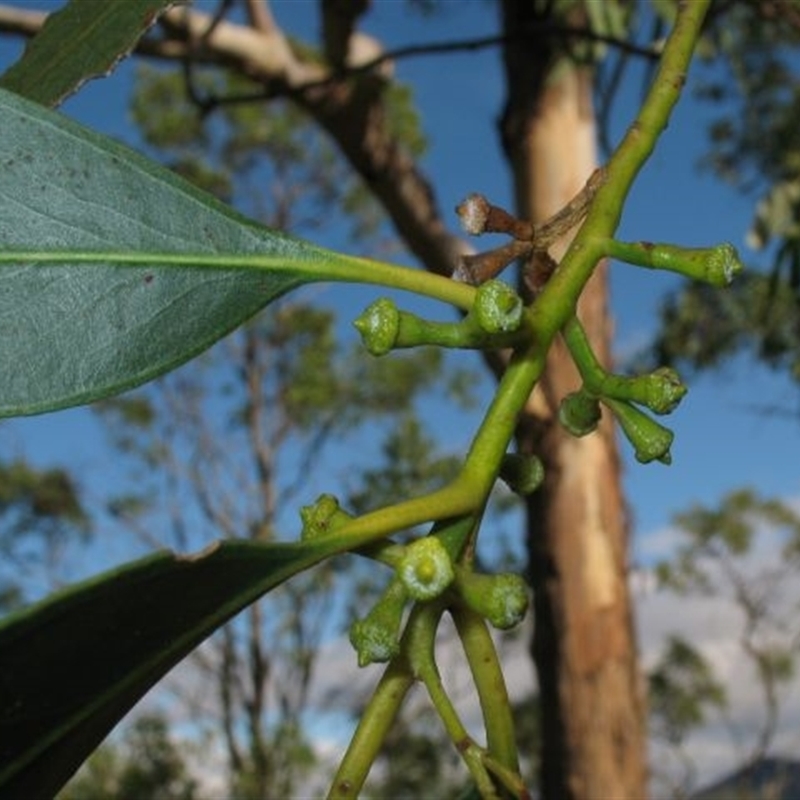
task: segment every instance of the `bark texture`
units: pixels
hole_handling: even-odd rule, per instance
[[[578,440],[565,432],[556,419],[560,399],[580,385],[577,372],[563,342],[557,341],[549,354],[545,374],[520,421],[517,438],[520,451],[536,453],[545,463],[546,485],[527,501],[529,568],[535,596],[535,630],[531,648],[538,674],[542,715],[541,796],[552,799],[641,798],[646,795],[645,716],[627,576],[628,529],[620,482],[620,466],[613,429],[607,419],[595,433]],[[532,38],[510,40],[504,53],[509,95],[501,124],[502,141],[512,171],[518,216],[538,223],[560,209],[579,191],[596,165],[595,124],[591,94],[591,72],[560,56],[551,39],[538,42]],[[611,330],[605,269],[599,269],[582,296],[578,313],[601,361],[609,362]],[[505,32],[521,31],[535,21],[535,2],[508,0],[503,3]]]

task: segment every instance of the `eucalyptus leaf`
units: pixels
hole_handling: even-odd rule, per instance
[[[125,0],[121,2],[99,2],[95,0],[72,0],[62,9],[49,15],[42,29],[29,43],[22,57],[0,77],[0,86],[46,105],[56,105],[76,90],[88,79],[110,73],[121,58],[128,54],[139,38],[155,21],[159,13],[172,4],[175,0]]]
[[[261,545],[248,542],[222,542],[195,556],[180,556],[165,552],[142,559],[60,592],[5,619],[0,625],[0,796],[9,800],[47,800],[59,789],[132,706],[173,666],[233,615],[284,580],[344,547],[342,541],[330,537],[300,544]]]
[[[44,412],[105,397],[149,380],[187,361],[277,298],[304,283],[323,280],[369,282],[413,290],[469,308],[475,290],[446,278],[334,253],[254,223],[136,153],[58,114],[0,89],[0,319],[0,417]]]

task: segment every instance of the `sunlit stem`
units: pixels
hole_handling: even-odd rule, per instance
[[[519,759],[514,734],[514,723],[504,678],[495,647],[485,622],[477,613],[465,608],[455,608],[450,611],[465,652],[478,694],[486,732],[488,753],[499,764],[514,773],[519,773]]]
[[[436,633],[443,608],[440,604],[431,603],[420,608],[419,614],[407,628],[409,635],[407,654],[414,674],[423,682],[439,717],[443,723],[448,735],[468,769],[483,800],[501,800],[493,781],[483,763],[483,751],[469,735],[449,697],[444,689],[436,663],[434,650]]]
[[[642,267],[669,271],[682,275],[688,279],[703,282],[718,287],[726,287],[743,268],[736,249],[729,243],[703,248],[688,248],[670,244],[645,242],[624,242],[612,239],[606,239],[602,246],[606,256]]]
[[[577,318],[573,315],[562,328],[562,334],[583,381],[583,390],[589,395],[595,398],[609,398],[637,403],[646,406],[658,414],[670,413],[680,402],[687,390],[674,370],[664,367],[648,374],[636,376],[621,376],[607,372],[596,357],[583,327]]]
[[[425,522],[466,515],[481,509],[498,474],[500,462],[514,433],[518,417],[542,371],[548,350],[555,335],[573,318],[579,296],[604,252],[601,241],[613,236],[632,182],[652,151],[679,96],[697,37],[710,0],[694,0],[680,4],[675,27],[667,42],[656,78],[638,117],[607,166],[604,184],[598,189],[585,220],[559,266],[526,315],[529,340],[515,350],[494,399],[474,439],[461,474],[449,486],[425,496],[368,514],[345,524],[336,532],[353,547],[369,543],[393,532]],[[433,656],[433,642],[441,608],[435,603],[413,610],[401,644],[401,655],[390,664],[357,730],[331,790],[329,798],[356,798],[401,702],[416,675],[424,681],[452,739],[456,743],[483,797],[498,797],[486,765],[496,764],[499,773],[510,774],[514,750],[507,737],[506,722],[487,712],[487,729],[491,725],[492,749],[487,758],[471,740],[443,690]],[[437,297],[469,311],[475,295],[462,292],[467,286],[452,280],[453,289],[434,279],[413,285],[410,273],[380,270],[375,282]],[[488,672],[475,678],[487,686]],[[332,275],[330,279],[347,280],[344,275]]]
[[[535,304],[537,333],[547,341],[560,329],[575,310],[580,293],[598,261],[604,254],[602,240],[613,237],[620,220],[624,204],[636,176],[651,154],[661,133],[665,130],[672,110],[680,96],[697,39],[711,0],[691,0],[679,4],[675,25],[668,38],[653,82],[639,113],[606,167],[605,181],[597,190],[585,220],[553,276],[547,283]]]
[[[414,678],[405,659],[398,657],[389,664],[361,716],[356,730],[334,778],[327,796],[327,800],[356,800],[360,797],[363,785],[405,697],[414,682]]]
[[[521,800],[530,800],[531,796],[525,783],[521,775],[517,772],[508,769],[491,757],[489,753],[483,753],[483,762],[486,768],[496,779],[512,796]]]
[[[542,371],[546,355],[553,338],[574,314],[578,298],[603,253],[602,240],[612,236],[619,222],[624,201],[637,174],[650,155],[661,132],[665,129],[671,111],[678,99],[699,31],[710,0],[695,0],[680,6],[675,28],[667,41],[656,78],[637,118],[606,167],[605,181],[598,189],[584,222],[556,272],[526,314],[526,326],[531,335],[528,345],[521,347],[513,354],[494,399],[473,441],[461,474],[448,486],[434,493],[368,514],[342,526],[341,534],[351,536],[351,545],[356,546],[382,538],[392,532],[428,521],[470,513],[482,505],[496,479],[501,459],[513,435],[517,419]],[[402,281],[408,280],[407,270],[403,270]]]

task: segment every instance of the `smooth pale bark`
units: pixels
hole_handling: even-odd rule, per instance
[[[559,400],[579,385],[577,373],[565,347],[559,340],[549,354],[545,375],[529,403],[518,430],[518,447],[541,457],[546,467],[546,484],[527,502],[529,568],[535,595],[535,630],[531,648],[538,675],[542,716],[540,771],[542,797],[553,799],[642,798],[646,796],[646,737],[643,689],[639,670],[627,571],[628,528],[620,481],[620,465],[613,428],[607,419],[595,433],[578,440],[566,433],[556,421]],[[540,222],[566,204],[579,191],[596,165],[595,120],[591,103],[591,73],[561,60],[552,68],[547,48],[538,49],[529,44],[505,56],[509,80],[509,102],[501,125],[504,143],[513,174],[518,216]],[[608,363],[611,332],[605,267],[601,267],[588,285],[578,309],[600,359]],[[516,2],[506,3],[506,25],[513,25]]]

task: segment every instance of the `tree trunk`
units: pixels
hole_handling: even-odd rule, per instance
[[[545,374],[520,421],[516,443],[522,452],[536,453],[545,463],[546,483],[527,503],[529,570],[534,589],[535,629],[531,648],[539,680],[541,716],[540,786],[543,798],[584,800],[642,798],[646,795],[645,716],[627,576],[628,531],[620,481],[620,466],[612,425],[606,419],[597,432],[578,440],[565,432],[556,420],[559,400],[579,386],[579,378],[564,344],[557,340],[549,356]],[[518,215],[537,223],[561,208],[579,191],[596,165],[594,113],[592,107],[590,70],[557,56],[558,45],[544,33],[525,39],[511,38],[504,52],[509,94],[501,125],[504,146],[513,174]],[[579,315],[601,361],[609,362],[611,323],[608,312],[605,268],[600,268],[589,284],[579,304]],[[534,23],[535,4],[527,0],[504,0],[504,31],[517,33]]]

